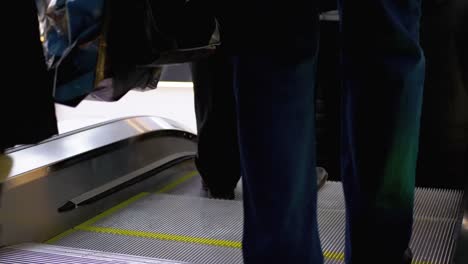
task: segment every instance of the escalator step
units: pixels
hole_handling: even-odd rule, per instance
[[[241,201],[216,200],[190,196],[159,194],[152,194],[143,197],[122,210],[110,215],[77,227],[75,232],[56,241],[56,245],[125,254],[134,254],[140,256],[194,263],[213,264],[217,263],[234,264],[242,264],[241,246],[243,213]],[[463,193],[459,191],[426,189],[417,189],[416,194],[414,217],[414,232],[411,244],[415,262],[420,264],[449,263],[452,258],[455,244],[454,235],[459,224],[459,216]],[[344,263],[345,220],[345,206],[341,183],[327,182],[319,192],[318,206],[319,228],[326,264]]]
[[[5,264],[71,264],[189,264],[186,263],[162,260],[139,257],[127,255],[106,253],[94,251],[61,247],[39,244],[26,244],[22,245],[0,249],[0,263]]]

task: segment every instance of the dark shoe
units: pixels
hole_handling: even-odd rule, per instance
[[[402,264],[411,264],[413,259],[413,254],[410,248],[409,248],[405,251]]]
[[[205,195],[207,198],[216,199],[229,200],[233,200],[235,199],[235,195],[234,190],[228,191],[222,191],[218,192],[210,191],[210,190],[207,184],[202,179],[202,190]]]
[[[216,199],[229,200],[233,200],[235,199],[235,195],[234,190],[233,191],[227,192],[222,192],[218,193],[210,192],[209,190],[209,198]]]

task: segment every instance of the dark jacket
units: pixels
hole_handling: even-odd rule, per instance
[[[30,144],[39,142],[57,133],[57,127],[54,104],[52,96],[52,79],[46,68],[42,46],[40,40],[37,12],[34,0],[28,1],[8,1],[9,8],[4,9],[15,14],[12,21],[10,16],[3,16],[2,25],[4,25],[2,34],[9,37],[2,41],[3,54],[2,86],[3,91],[0,99],[1,111],[3,119],[1,127],[2,131],[0,139],[0,150],[19,144]]]
[[[318,1],[302,0],[295,0],[293,4],[283,1],[274,0],[270,1],[266,0],[249,0],[227,1],[206,0],[210,1],[215,13],[221,24],[221,30],[223,45],[234,54],[251,53],[270,53],[276,56],[297,57],[313,54],[317,47],[317,42],[319,29],[318,18]]]

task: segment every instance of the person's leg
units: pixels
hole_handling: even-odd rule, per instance
[[[317,188],[315,164],[315,138],[314,93],[316,57],[312,55],[305,58],[294,60],[283,60],[272,54],[267,55],[247,55],[239,56],[234,59],[236,100],[237,104],[239,136],[242,169],[244,202],[244,237],[243,242],[244,264],[271,263],[285,263],[318,264],[323,262],[323,258],[318,234],[316,205],[317,199]]]
[[[404,252],[408,248],[412,230],[415,170],[417,158],[425,63],[423,52],[419,44],[419,23],[421,12],[421,0],[363,0],[358,4],[354,1],[340,0],[340,6],[343,53],[343,112],[342,135],[342,170],[347,209],[347,236],[346,257],[347,263],[359,264],[367,262],[390,263],[394,264],[403,263]]]
[[[196,164],[199,171],[212,196],[216,198],[233,198],[233,192],[240,178],[240,165],[237,135],[237,124],[233,86],[233,70],[231,58],[221,52],[217,52],[214,56],[192,63],[192,76],[194,84],[195,104],[195,110],[197,122],[198,136],[198,154],[196,160]]]

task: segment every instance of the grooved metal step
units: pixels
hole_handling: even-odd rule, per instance
[[[201,264],[233,264],[242,263],[241,247],[243,211],[241,201],[228,201],[176,195],[158,194],[147,194],[127,207],[112,214],[105,214],[77,227],[69,234],[55,241],[56,245],[140,256]],[[416,191],[414,232],[411,246],[415,255],[414,263],[424,264],[449,263],[453,256],[457,230],[463,193],[458,191],[419,189]],[[345,216],[344,198],[341,184],[329,182],[319,192],[318,206],[319,210],[319,228],[326,264],[343,263]]]
[[[187,263],[177,262],[164,260],[160,260],[120,254],[116,254],[80,249],[76,249],[40,244],[27,244],[0,249],[0,263],[5,264],[189,264]]]

